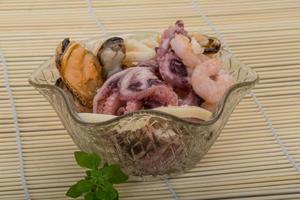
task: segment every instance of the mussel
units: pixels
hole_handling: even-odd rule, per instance
[[[98,60],[99,58],[100,63],[103,67],[103,77],[106,79],[110,76],[122,70],[122,63],[126,55],[126,50],[125,46],[124,41],[122,38],[118,37],[113,37],[108,39],[101,45],[101,46],[97,54]]]
[[[68,89],[64,83],[60,77],[59,80],[58,78],[55,84],[58,88],[59,87],[64,90],[65,94],[70,98],[68,99],[71,99],[74,104],[74,108],[76,112],[81,113],[90,113],[92,112],[92,108],[90,108],[86,106],[82,105],[82,104],[76,96],[71,93],[69,89]]]
[[[209,37],[208,40],[209,41],[207,45],[205,46],[204,51],[203,53],[206,54],[213,54],[218,53],[221,47],[221,43],[219,39],[211,37]]]
[[[203,49],[203,54],[209,55],[218,53],[221,48],[221,44],[220,40],[214,37],[212,37],[205,35],[197,33],[191,33],[191,36],[195,38],[195,39],[201,46],[204,50]]]
[[[70,41],[69,38],[65,38],[56,49],[56,64],[57,68],[60,72],[61,78],[64,84],[68,89],[79,101],[83,106],[88,108],[92,108],[93,97],[94,97],[96,93],[96,89],[100,87],[103,83],[102,76],[102,68],[96,56],[82,46],[78,43],[74,41]]]

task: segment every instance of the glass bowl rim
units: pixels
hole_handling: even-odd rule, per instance
[[[40,70],[47,67],[51,66],[51,61],[56,58],[53,56],[44,62],[36,69],[32,72],[28,80],[30,84],[36,88],[44,88],[53,89],[59,92],[62,96],[67,106],[67,109],[73,119],[78,123],[82,125],[93,127],[111,124],[125,118],[129,118],[134,115],[145,114],[153,115],[159,117],[163,117],[169,119],[173,121],[187,124],[197,126],[207,126],[212,124],[216,122],[221,116],[224,111],[224,108],[230,95],[236,90],[243,87],[254,85],[260,80],[257,74],[253,69],[249,68],[246,70],[251,70],[255,76],[254,80],[241,82],[235,84],[228,89],[219,103],[219,108],[212,118],[207,121],[198,121],[200,122],[190,121],[161,111],[156,110],[144,109],[135,111],[130,113],[115,117],[111,119],[101,122],[87,122],[82,120],[76,111],[72,109],[72,103],[70,99],[67,95],[62,89],[55,85],[49,84],[37,83],[35,80],[35,74]],[[136,32],[120,33],[116,33],[103,35],[99,37],[93,37],[86,40],[78,41],[84,43],[88,41],[93,40],[110,37],[113,35],[119,35],[142,34],[150,34],[152,33],[159,34],[159,32],[147,31],[149,32],[141,31],[134,31]],[[242,62],[226,49],[222,48],[221,51],[228,53],[232,57],[238,61],[241,65],[246,66]]]

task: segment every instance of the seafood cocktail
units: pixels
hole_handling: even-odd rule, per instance
[[[72,138],[79,148],[85,151],[99,153],[108,163],[118,163],[132,178],[139,179],[167,176],[180,173],[194,166],[208,150],[218,136],[235,107],[246,93],[252,88],[257,80],[257,74],[242,64],[223,48],[221,42],[216,38],[196,32],[189,33],[185,30],[183,22],[179,20],[160,34],[156,33],[132,33],[109,36],[83,42],[77,42],[66,38],[57,47],[55,57],[45,63],[31,76],[30,81],[48,100],[52,104]]]

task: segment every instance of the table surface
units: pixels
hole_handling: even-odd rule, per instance
[[[154,30],[161,31],[178,19],[183,19],[188,30],[200,30],[208,34],[215,35],[223,40],[224,45],[243,62],[257,71],[260,77],[260,84],[239,104],[222,133],[207,155],[195,168],[184,174],[168,181],[129,183],[118,186],[122,200],[177,199],[185,200],[200,199],[240,199],[244,200],[277,199],[300,199],[300,26],[300,0],[201,0],[197,1],[179,0],[170,1],[152,0],[129,1],[51,0],[0,0],[0,199],[10,200],[29,199],[35,200],[66,199],[64,195],[69,185],[82,176],[83,172],[76,166],[72,155],[76,148],[71,139],[64,129],[48,102],[29,85],[27,80],[30,73],[54,53],[55,46],[65,37],[78,40],[121,31]]]

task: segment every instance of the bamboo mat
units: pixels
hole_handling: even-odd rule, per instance
[[[179,0],[170,1],[150,0],[131,1],[49,0],[0,0],[0,199],[13,200],[28,199],[36,200],[67,199],[64,195],[68,186],[84,174],[74,163],[73,152],[77,149],[47,101],[27,83],[28,75],[53,53],[58,42],[67,36],[77,40],[98,36],[104,33],[141,30],[162,30],[177,19],[183,19],[188,30],[200,30],[220,37],[228,48],[243,62],[257,71],[261,80],[251,94],[244,98],[233,114],[223,132],[204,159],[195,168],[184,174],[170,180],[162,181],[123,184],[119,186],[120,195],[123,200],[156,199],[168,200],[225,199],[261,200],[270,199],[300,199],[300,13],[300,0],[201,0],[197,1]],[[16,110],[16,115],[11,111]]]

